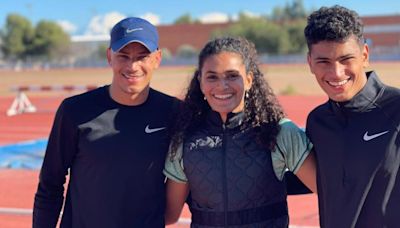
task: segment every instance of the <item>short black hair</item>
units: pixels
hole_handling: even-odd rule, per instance
[[[321,41],[327,41],[342,42],[353,36],[359,40],[360,44],[364,43],[363,30],[364,25],[361,19],[358,14],[354,11],[339,5],[335,5],[331,7],[322,7],[318,10],[309,15],[307,19],[307,25],[304,30],[304,34],[307,42],[308,48],[310,51],[312,45],[317,43]]]

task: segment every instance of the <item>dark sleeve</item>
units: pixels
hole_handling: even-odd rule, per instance
[[[172,132],[177,120],[178,115],[181,110],[182,106],[182,101],[174,97],[172,100],[170,108],[170,110],[168,118],[168,126],[167,124],[168,131],[168,135],[170,136],[174,133]]]
[[[71,162],[76,152],[77,145],[76,128],[72,122],[71,117],[66,110],[66,105],[64,100],[57,111],[51,132],[49,138],[42,167],[40,173],[38,188],[35,195],[33,213],[33,228],[37,228],[56,227],[63,203],[64,186]]]

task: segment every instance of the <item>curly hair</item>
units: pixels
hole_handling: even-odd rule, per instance
[[[254,44],[243,38],[225,37],[217,38],[208,42],[199,54],[198,66],[193,75],[176,121],[171,130],[171,160],[174,156],[178,147],[183,141],[185,137],[204,123],[205,115],[211,108],[205,99],[200,87],[200,83],[198,78],[201,74],[202,67],[207,58],[222,52],[231,52],[240,55],[245,67],[247,74],[251,72],[253,76],[253,80],[251,88],[247,91],[248,95],[246,96],[244,108],[244,119],[242,129],[252,127],[256,129],[257,141],[260,145],[270,149],[275,145],[277,135],[280,129],[279,122],[285,115],[272,90],[265,80],[263,73],[259,70],[257,53]]]
[[[318,10],[309,15],[307,19],[307,25],[304,30],[304,34],[306,39],[309,51],[313,45],[321,41],[328,41],[341,42],[346,41],[349,37],[354,36],[356,37],[360,44],[364,44],[363,29],[363,23],[361,19],[358,14],[354,11],[338,5],[335,5],[331,7],[322,7]]]

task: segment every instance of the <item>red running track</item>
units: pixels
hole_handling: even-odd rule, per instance
[[[12,102],[13,98],[8,98],[0,98],[0,145],[4,145],[28,140],[32,140],[40,138],[47,138],[49,134],[55,111],[62,99],[62,97],[51,98],[37,97],[30,98],[31,102],[37,107],[38,112],[34,113],[26,113],[9,117],[5,114]],[[38,178],[38,170],[22,170],[0,169],[0,227],[5,228],[20,228],[31,227],[31,222],[32,216],[28,213],[15,213],[9,214],[2,212],[2,209],[17,208],[28,212],[32,209],[34,194],[36,190]],[[288,197],[290,220],[291,227],[318,227],[318,211],[317,198],[315,194],[307,194],[309,195],[291,196]],[[301,127],[305,127],[306,118],[309,112],[320,103],[326,101],[326,97],[316,96],[281,96],[279,99],[289,118]],[[190,217],[190,213],[186,207],[181,217],[186,221]],[[184,224],[168,226],[170,228],[189,227],[189,224]]]

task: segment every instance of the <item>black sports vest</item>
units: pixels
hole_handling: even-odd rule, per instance
[[[185,139],[183,154],[184,171],[188,179],[190,187],[190,196],[188,202],[189,207],[192,213],[192,227],[288,227],[288,218],[285,183],[277,179],[273,170],[270,152],[260,147],[255,141],[255,135],[253,129],[239,130],[244,114],[230,115],[226,124],[222,123],[218,113],[210,111],[203,126]]]

